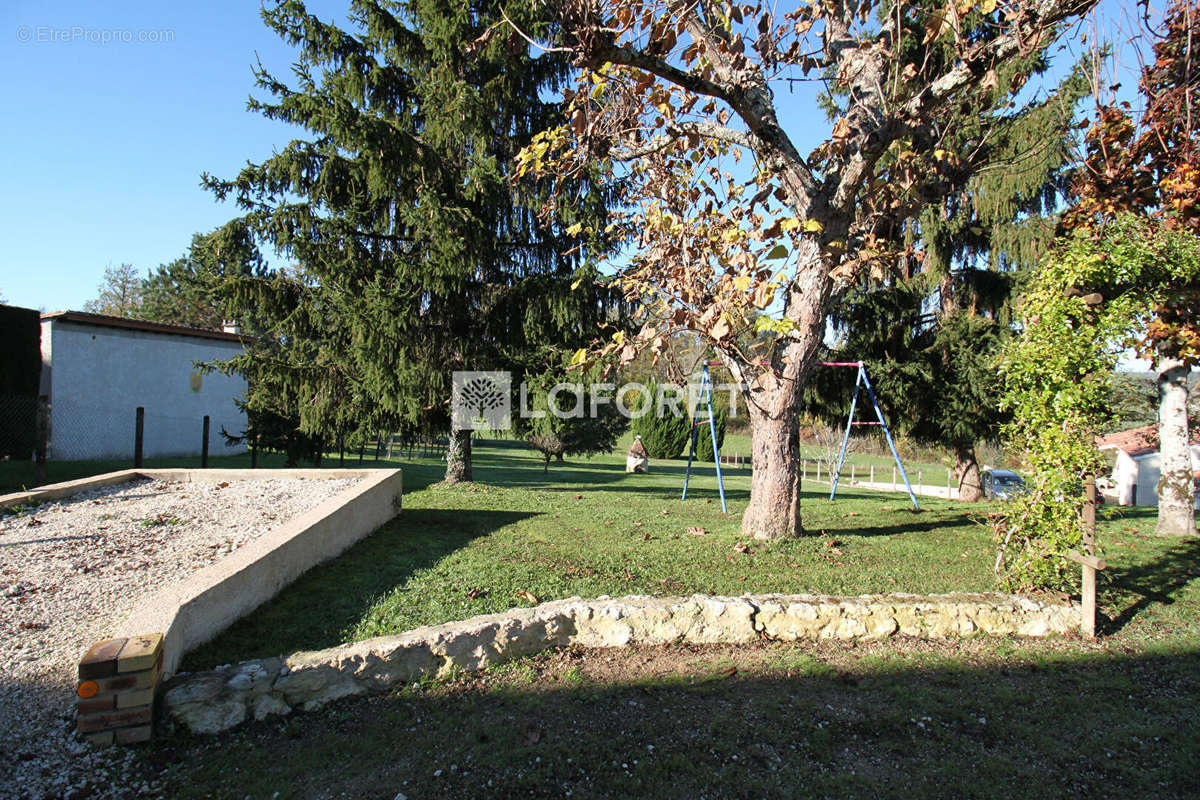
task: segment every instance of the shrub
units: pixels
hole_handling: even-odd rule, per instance
[[[637,407],[640,412],[648,402],[650,407],[648,412],[633,421],[632,427],[635,434],[640,435],[650,457],[656,459],[672,459],[680,457],[689,445],[690,429],[690,421],[686,413],[686,395],[672,387],[660,387],[667,395],[678,398],[679,417],[673,414],[669,402],[664,403],[663,414],[659,417],[656,401],[660,388],[659,384],[651,383],[647,386],[648,394],[640,399]]]
[[[707,425],[701,425],[697,430],[697,457],[700,461],[711,462],[715,461],[712,443],[712,438]],[[718,447],[723,446],[726,431],[727,417],[725,410],[720,408],[714,408],[714,423]],[[701,408],[707,410],[706,405]]]

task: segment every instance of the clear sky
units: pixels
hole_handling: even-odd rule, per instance
[[[202,171],[230,177],[248,160],[260,160],[295,136],[288,127],[244,110],[254,85],[251,70],[257,54],[271,70],[286,77],[294,52],[262,23],[255,0],[218,0],[200,3],[127,1],[116,3],[5,0],[0,7],[0,115],[0,181],[0,295],[10,304],[47,310],[76,309],[96,295],[105,265],[129,262],[144,271],[184,254],[193,233],[213,229],[237,214],[234,206],[218,203],[198,185]],[[345,2],[320,0],[308,6],[323,18],[345,19]]]
[[[260,161],[298,135],[296,130],[245,111],[246,100],[254,90],[251,69],[257,57],[276,74],[286,79],[295,53],[262,23],[256,0],[212,0],[202,3],[128,1],[104,4],[80,0],[0,1],[0,106],[3,116],[0,125],[0,297],[10,304],[47,310],[77,309],[97,294],[105,265],[129,262],[144,271],[183,255],[194,233],[213,229],[237,214],[235,206],[218,203],[198,185],[202,171],[231,178],[247,160]],[[825,129],[825,123],[805,124],[804,118],[820,114],[799,92],[794,100],[779,98],[792,130]],[[308,7],[322,18],[345,23],[346,0],[309,0]]]

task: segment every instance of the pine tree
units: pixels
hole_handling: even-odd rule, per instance
[[[142,302],[137,312],[140,319],[219,331],[228,317],[215,285],[224,277],[266,276],[267,269],[260,252],[243,226],[224,226],[207,234],[195,234],[186,255],[159,267],[141,284]]]
[[[297,0],[287,0],[262,12],[267,25],[300,51],[292,87],[259,68],[256,80],[274,99],[250,101],[251,110],[304,128],[310,134],[230,180],[205,179],[218,198],[236,198],[247,227],[299,264],[297,275],[225,281],[225,295],[241,308],[261,308],[272,323],[268,344],[236,365],[270,396],[298,412],[304,431],[339,436],[364,428],[445,429],[453,370],[510,369],[518,382],[534,352],[547,342],[579,347],[611,316],[612,304],[595,282],[596,272],[561,228],[579,223],[602,231],[607,194],[583,175],[574,183],[572,210],[550,226],[537,217],[547,193],[536,181],[511,182],[510,167],[517,152],[554,119],[558,107],[544,98],[567,74],[568,64],[560,55],[533,59],[516,36],[496,36],[491,25],[502,17],[498,2],[433,0],[352,3],[353,32],[320,21]],[[470,431],[451,431],[446,480],[470,480]],[[528,4],[505,6],[508,16],[538,31],[543,27]],[[602,236],[591,237],[588,248],[602,248]]]
[[[564,455],[592,455],[610,453],[621,435],[628,427],[628,420],[610,400],[603,402],[597,397],[594,409],[589,387],[600,382],[599,368],[595,367],[587,373],[571,369],[568,355],[549,353],[545,359],[552,366],[527,382],[531,388],[533,417],[527,421],[528,427],[525,437],[528,444],[543,455],[546,472],[553,457],[561,460]],[[579,392],[563,388],[551,395],[556,386],[578,387]]]

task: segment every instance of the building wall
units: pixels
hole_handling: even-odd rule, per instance
[[[200,376],[193,365],[196,361],[226,359],[243,351],[241,343],[174,334],[115,328],[51,319],[43,321],[43,354],[52,410],[49,457],[57,460],[133,458],[136,408],[145,407],[144,456],[153,457],[200,455],[202,443],[202,419],[206,414],[211,418],[209,454],[223,455],[246,451],[244,446],[228,447],[220,433],[222,428],[239,435],[245,428],[245,415],[235,407],[234,398],[243,395],[247,386],[241,377],[212,374]]]
[[[1138,468],[1137,475],[1137,484],[1136,505],[1141,506],[1157,506],[1157,487],[1160,476],[1160,459],[1158,453],[1152,453],[1135,459]],[[1191,446],[1192,470],[1200,469],[1200,446]],[[1200,496],[1196,496],[1194,505],[1200,510]]]

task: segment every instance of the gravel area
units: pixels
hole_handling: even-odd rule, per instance
[[[0,797],[119,797],[156,794],[155,787],[128,784],[130,752],[93,748],[74,738],[74,694],[77,662],[91,643],[111,636],[116,624],[152,592],[178,582],[288,520],[311,509],[356,483],[357,479],[319,480],[250,480],[215,483],[169,482],[144,479],[79,493],[71,497],[0,516],[0,724]]]

